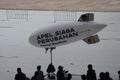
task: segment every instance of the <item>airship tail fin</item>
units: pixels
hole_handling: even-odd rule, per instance
[[[87,14],[82,14],[78,20],[78,22],[83,22],[94,21],[94,14],[92,13],[85,13]]]
[[[99,35],[93,35],[95,36],[91,36],[84,39],[82,40],[88,44],[93,44],[99,42],[100,42],[100,40],[98,36]]]

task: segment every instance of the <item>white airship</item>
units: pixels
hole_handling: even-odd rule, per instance
[[[47,50],[49,49],[53,50],[54,49],[58,46],[66,45],[67,44],[77,41],[82,40],[89,44],[91,44],[96,43],[100,41],[98,35],[96,33],[100,31],[108,25],[99,23],[93,21],[94,15],[91,13],[87,13],[89,14],[84,14],[77,20],[79,21],[74,22],[60,23],[56,23],[52,25],[47,26],[44,28],[34,32],[34,34],[33,32],[29,38],[29,42],[34,46],[44,48]]]

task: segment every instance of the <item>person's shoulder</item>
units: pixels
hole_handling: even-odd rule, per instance
[[[40,70],[41,71],[34,71],[38,73],[40,72],[44,72]]]
[[[39,71],[35,71],[35,73],[37,72]]]
[[[43,74],[43,71],[35,71],[39,74]]]
[[[15,74],[15,76],[17,75],[19,74]]]
[[[35,79],[35,76],[34,76],[30,79],[33,80]]]
[[[20,74],[26,77],[26,74],[24,73],[22,73]]]
[[[60,73],[60,71],[57,71],[57,73]]]
[[[25,75],[25,73],[21,73],[24,75]]]
[[[15,74],[15,78],[16,77],[20,74]]]
[[[110,80],[113,80],[111,77]]]
[[[43,71],[38,71],[41,73],[43,73]]]

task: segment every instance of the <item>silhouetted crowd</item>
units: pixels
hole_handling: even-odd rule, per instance
[[[22,71],[20,67],[17,68],[17,74],[15,76],[15,80],[70,80],[72,79],[72,74],[68,72],[70,71],[65,71],[63,68],[63,66],[58,66],[58,69],[56,74],[54,73],[56,70],[53,64],[51,64],[53,63],[49,64],[47,69],[46,72],[47,70],[47,75],[44,75],[43,71],[41,69],[41,65],[38,65],[37,67],[37,71],[35,71],[34,75],[30,78],[32,79],[30,79],[27,77],[26,76]],[[90,64],[89,63],[88,68],[86,76],[85,74],[81,75],[81,79],[84,80],[114,80],[110,77],[110,73],[108,72],[100,72],[99,77],[99,79],[97,79],[95,70],[93,68],[92,64]],[[120,71],[118,71],[119,79],[120,80]],[[47,79],[44,78],[47,76]]]
[[[97,80],[96,74],[96,73],[91,64],[90,65],[89,63],[88,68],[86,76],[85,74],[81,75],[81,79],[84,80]],[[99,77],[99,79],[98,80],[114,80],[110,77],[110,73],[108,72],[100,72]],[[119,75],[120,77],[120,72]],[[120,79],[120,78],[119,77],[119,79]]]

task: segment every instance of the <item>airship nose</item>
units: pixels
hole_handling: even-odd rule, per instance
[[[32,36],[30,36],[29,39],[29,43],[33,44],[32,43]]]
[[[29,38],[29,43],[33,45],[34,45],[34,35],[31,35]]]

